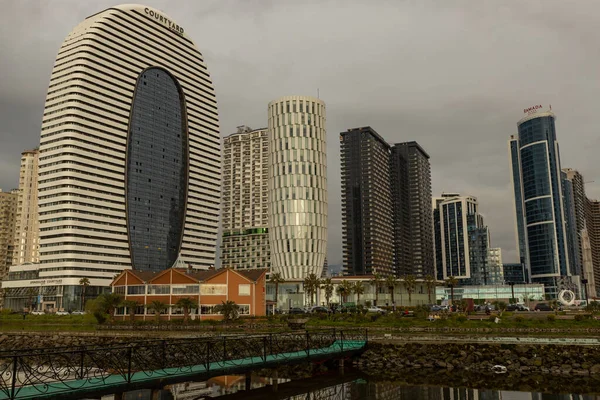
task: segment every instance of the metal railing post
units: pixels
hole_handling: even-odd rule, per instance
[[[263,361],[266,362],[267,358],[267,338],[265,335],[263,338]]]
[[[13,359],[13,373],[11,387],[11,399],[15,399],[16,395],[15,390],[16,390],[17,370],[18,356],[14,356]]]
[[[133,348],[129,346],[128,351],[128,369],[127,382],[130,383],[131,383],[132,371],[131,373],[132,361],[132,352]]]
[[[344,336],[343,331],[340,331],[340,342],[341,350],[343,353],[344,340]]]
[[[85,355],[84,350],[80,350],[80,379],[83,379],[84,371],[84,359]]]
[[[369,343],[368,342],[368,328],[365,328],[365,344]]]
[[[166,368],[167,363],[166,362],[166,341],[162,339],[161,344],[162,349],[161,354],[161,367],[162,369]]]
[[[207,342],[206,355],[206,362],[205,367],[206,365],[206,371],[208,372],[210,368],[210,350],[211,342],[209,341]]]
[[[271,355],[275,354],[273,352],[273,342],[272,333],[270,333],[269,336],[269,340],[270,344],[269,345],[270,349],[270,353]]]
[[[226,348],[226,338],[227,337],[223,336],[223,361],[224,363],[227,357]]]
[[[307,357],[311,356],[310,355],[310,335],[308,331],[306,331],[306,349]]]

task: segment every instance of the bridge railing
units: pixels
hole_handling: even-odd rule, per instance
[[[94,346],[90,347],[35,349],[14,352],[6,351],[0,352],[0,398],[15,399],[22,397],[34,398],[81,390],[94,391],[109,386],[125,387],[130,384],[174,377],[200,375],[216,370],[225,372],[230,369],[250,368],[256,365],[273,365],[295,359],[309,358],[327,354],[333,355],[361,347],[367,340],[366,330],[333,330],[312,331],[253,335],[235,335],[206,338],[150,341],[107,347]]]

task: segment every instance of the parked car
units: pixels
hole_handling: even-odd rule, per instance
[[[506,311],[529,311],[529,307],[525,306],[522,304],[511,304],[506,307]]]
[[[67,311],[58,311],[57,310],[56,315],[63,316],[69,315],[69,312]]]
[[[311,313],[328,313],[331,311],[327,308],[322,306],[316,306],[311,309]]]
[[[535,306],[534,310],[537,311],[553,311],[553,308],[546,303],[539,303]]]
[[[288,314],[292,315],[293,314],[306,314],[306,312],[303,308],[295,307],[296,308],[291,308],[288,313]]]
[[[32,311],[31,314],[34,315],[45,315],[45,312],[43,311],[39,311],[35,310],[37,311]]]
[[[74,311],[70,314],[73,315],[84,315],[87,313],[84,311]]]
[[[387,312],[385,310],[379,307],[375,306],[372,306],[367,309],[367,312],[371,313],[375,313],[384,314]]]
[[[432,312],[436,312],[443,311],[445,308],[443,306],[437,305],[432,305],[430,308],[430,309]]]

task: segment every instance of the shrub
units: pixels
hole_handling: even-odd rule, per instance
[[[578,314],[574,316],[574,320],[577,321],[579,321],[590,320],[592,316],[589,314]]]
[[[514,321],[517,323],[523,323],[525,320],[526,319],[522,316],[518,315],[514,317]]]
[[[546,316],[548,317],[547,318],[548,322],[554,322],[556,320],[556,316],[551,314]]]
[[[469,321],[468,320],[467,316],[460,314],[462,315],[459,315],[455,318],[457,322],[462,323],[467,322],[465,321]]]

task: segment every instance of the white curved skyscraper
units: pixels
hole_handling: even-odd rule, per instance
[[[214,90],[203,56],[181,26],[160,11],[140,5],[120,5],[90,16],[73,29],[61,46],[52,72],[43,118],[39,159],[40,278],[58,278],[60,283],[71,288],[70,298],[78,298],[72,290],[83,276],[89,278],[93,287],[108,286],[115,274],[125,269],[159,271],[170,268],[177,259],[205,268],[214,265],[220,202],[221,162],[219,124]]]
[[[302,96],[285,96],[268,104],[268,129],[270,145],[269,192],[269,235],[271,250],[272,271],[280,273],[285,280],[302,280],[312,272],[320,278],[327,249],[327,215],[328,209],[327,186],[325,110],[325,103],[317,98]]]

